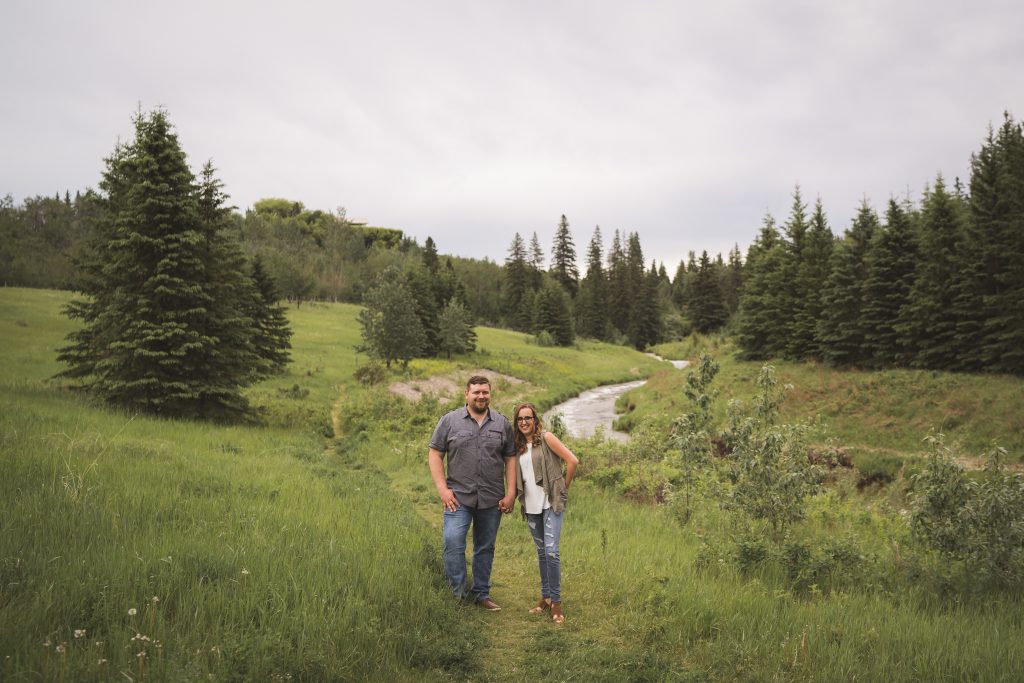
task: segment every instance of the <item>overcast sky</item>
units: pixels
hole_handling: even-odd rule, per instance
[[[24,197],[97,186],[105,158],[118,140],[132,136],[132,112],[165,107],[195,170],[211,158],[234,203],[243,210],[262,197],[287,197],[314,209],[346,208],[349,217],[403,230],[421,243],[431,235],[441,252],[503,261],[514,233],[537,234],[547,255],[561,213],[569,219],[581,266],[595,226],[600,225],[607,246],[613,230],[638,232],[647,258],[666,262],[670,272],[689,250],[725,253],[736,242],[745,252],[767,212],[784,222],[796,182],[810,204],[820,195],[834,233],[842,233],[865,195],[881,214],[890,195],[918,197],[936,173],[967,178],[970,157],[1005,110],[1024,118],[1024,3],[1017,0],[614,2],[505,1],[203,2],[3,0],[0,10],[0,196]]]

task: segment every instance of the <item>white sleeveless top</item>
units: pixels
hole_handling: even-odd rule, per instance
[[[523,504],[526,514],[540,514],[551,505],[542,487],[536,483],[532,461],[532,444],[528,444],[527,449],[519,458],[519,466],[522,473],[524,485],[524,493]]]

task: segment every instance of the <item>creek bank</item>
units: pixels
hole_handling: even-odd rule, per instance
[[[619,384],[603,385],[583,392],[577,396],[553,407],[546,411],[547,416],[560,415],[570,435],[577,438],[587,438],[593,435],[599,426],[604,428],[605,437],[623,442],[629,440],[629,435],[623,432],[615,431],[612,426],[617,416],[615,405],[618,398],[627,392],[645,384],[647,380],[636,380]],[[684,369],[689,362],[685,360],[670,360],[671,364],[678,369]],[[646,354],[659,360],[666,360],[653,354]]]

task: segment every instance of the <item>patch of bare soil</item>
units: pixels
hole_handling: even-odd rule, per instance
[[[479,375],[487,377],[492,382],[492,387],[496,385],[510,386],[523,384],[525,380],[491,370],[482,368],[435,376],[420,380],[410,380],[402,382],[393,382],[388,389],[394,394],[411,401],[416,401],[425,395],[435,396],[442,399],[448,399],[463,393],[465,386],[465,382],[470,376]]]

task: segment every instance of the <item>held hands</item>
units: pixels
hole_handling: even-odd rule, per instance
[[[458,509],[459,505],[458,501],[453,491],[446,487],[440,494],[441,500],[446,511],[453,512]]]
[[[499,509],[502,513],[509,514],[514,510],[515,502],[515,496],[506,496],[499,501],[498,506]]]

